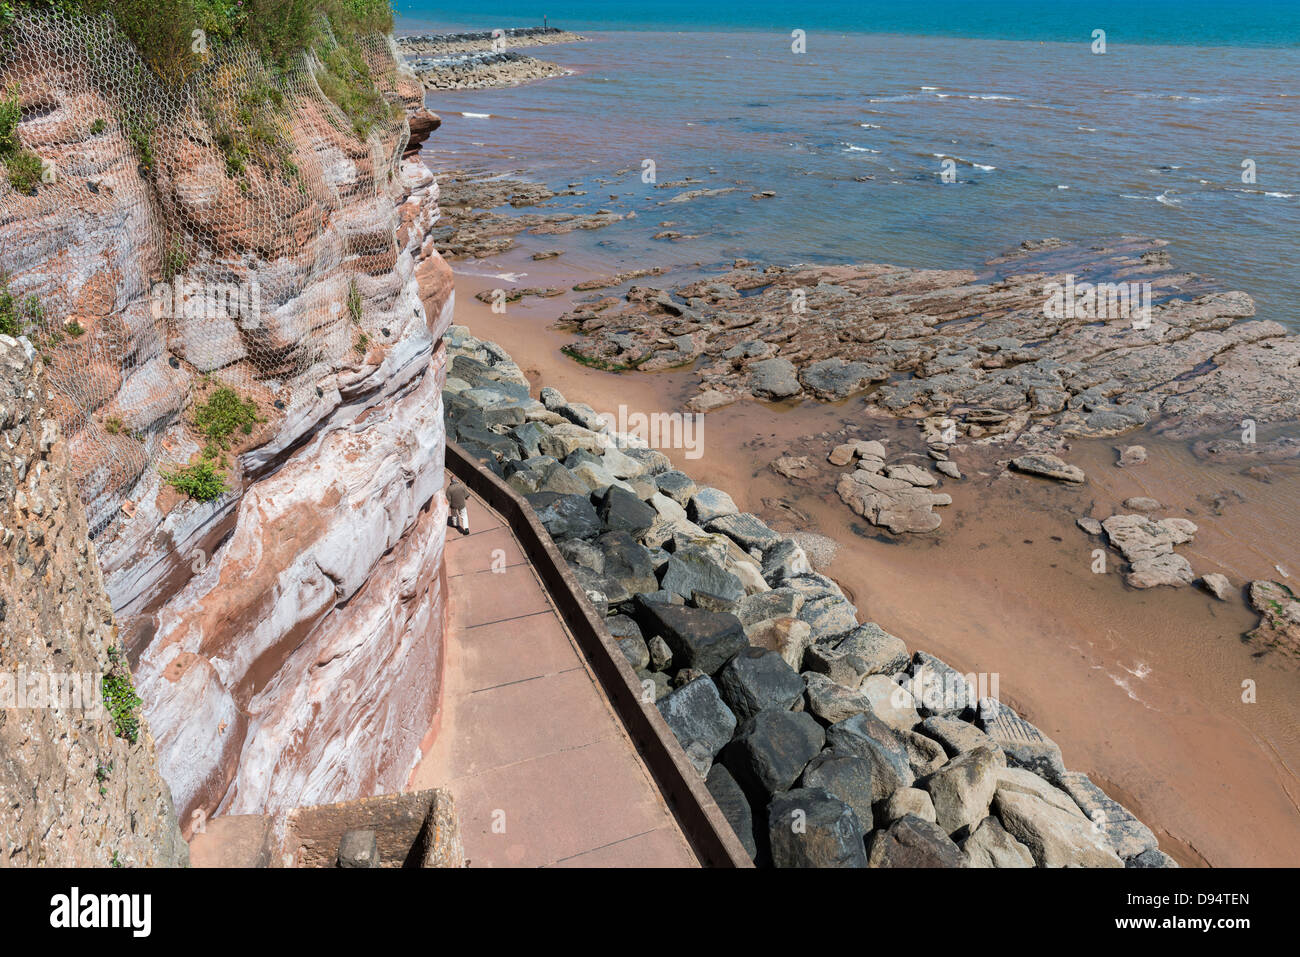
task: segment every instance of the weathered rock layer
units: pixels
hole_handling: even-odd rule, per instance
[[[20,93],[19,141],[58,166],[58,177],[28,195],[0,181],[0,265],[14,299],[39,302],[25,331],[49,371],[51,412],[68,435],[70,465],[158,744],[158,759],[187,833],[213,813],[261,813],[402,789],[436,713],[441,671],[443,502],[442,335],[452,313],[451,275],[433,246],[438,188],[419,159],[404,160],[413,115],[423,137],[436,125],[423,109],[421,87],[385,36],[357,40],[385,111],[364,130],[322,92],[319,61],[308,52],[301,64],[273,77],[251,50],[219,50],[179,92],[153,82],[133,49],[105,20],[91,23],[21,14],[0,51],[0,79]],[[255,422],[214,441],[198,411],[221,388],[255,409]],[[227,151],[231,103],[252,111],[267,154],[245,161]],[[207,462],[225,479],[225,493],[192,498],[168,475]],[[97,60],[77,38],[96,36]]]

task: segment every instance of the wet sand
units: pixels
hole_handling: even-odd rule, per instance
[[[894,539],[855,516],[833,492],[840,471],[824,461],[836,439],[820,435],[850,426],[856,438],[890,438],[889,449],[923,449],[915,423],[868,418],[853,399],[831,406],[808,402],[778,407],[744,401],[707,414],[702,457],[689,459],[684,449],[663,450],[695,479],[727,490],[742,509],[755,512],[779,529],[815,531],[835,539],[842,547],[827,572],[853,597],[862,616],[967,672],[998,674],[999,695],[1061,744],[1067,766],[1087,773],[1155,830],[1163,849],[1185,866],[1293,866],[1300,861],[1300,729],[1293,712],[1300,695],[1300,664],[1242,640],[1257,619],[1238,597],[1223,604],[1198,589],[1131,590],[1122,583],[1122,558],[1107,550],[1107,573],[1093,573],[1094,550],[1105,546],[1076,527],[1075,516],[1114,514],[1129,495],[1151,495],[1201,526],[1195,542],[1180,548],[1198,574],[1222,570],[1237,586],[1258,577],[1281,578],[1273,563],[1300,576],[1300,520],[1291,504],[1300,499],[1300,469],[1280,467],[1270,485],[1242,475],[1241,468],[1198,463],[1182,445],[1137,432],[1109,442],[1078,442],[1066,458],[1088,471],[1089,483],[1075,489],[1022,476],[1001,476],[977,455],[953,455],[967,478],[942,486],[953,498],[938,533]],[[582,367],[558,351],[573,336],[548,328],[573,299],[524,299],[499,315],[472,297],[481,290],[512,285],[489,276],[487,262],[453,263],[457,271],[456,321],[507,348],[538,389],[549,385],[601,412],[667,412],[681,409],[693,377],[689,371],[614,374]],[[530,239],[521,238],[519,248],[491,263],[493,271],[527,273],[520,286],[567,286],[594,274],[576,261],[532,263]],[[823,470],[815,479],[793,482],[770,471],[768,463],[784,453],[808,455]],[[1114,468],[1115,444],[1146,444],[1151,461],[1130,471]],[[1215,517],[1208,501],[1225,488],[1241,494]],[[1256,703],[1243,703],[1243,682],[1254,682]]]

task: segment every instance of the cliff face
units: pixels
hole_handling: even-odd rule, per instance
[[[14,303],[39,302],[38,312],[17,308],[49,372],[52,409],[68,438],[72,470],[158,748],[158,759],[187,833],[213,813],[261,813],[401,789],[437,711],[441,667],[443,503],[442,334],[453,312],[450,272],[431,246],[438,188],[420,161],[401,159],[409,140],[408,114],[422,113],[420,84],[397,61],[388,37],[360,38],[366,66],[388,109],[361,126],[324,95],[322,67],[314,52],[287,73],[270,73],[249,49],[215,52],[180,90],[154,84],[110,22],[21,17],[0,44],[0,83],[23,107],[17,138],[58,172],[27,195],[0,181],[0,267]],[[255,411],[250,421],[215,438],[203,416],[221,390]],[[198,467],[220,474],[228,489],[208,501],[186,497],[174,478]]]
[[[117,632],[69,468],[68,450],[49,407],[47,383],[38,376],[31,357],[15,339],[0,336],[0,438],[7,452],[0,459],[0,795],[0,865],[15,866],[177,866],[188,861],[167,786],[157,772],[155,746],[146,720],[141,722],[134,742],[117,735],[99,694],[104,676],[113,672]]]

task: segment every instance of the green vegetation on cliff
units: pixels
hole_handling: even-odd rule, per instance
[[[316,78],[326,96],[347,116],[362,139],[376,122],[388,115],[389,105],[374,87],[359,40],[366,35],[390,32],[394,21],[388,0],[0,0],[0,28],[11,22],[20,9],[91,15],[110,14],[156,73],[171,84],[181,82],[201,65],[203,53],[240,41],[248,43],[277,75],[298,63],[302,52],[313,51],[321,65]],[[240,171],[244,162],[282,151],[270,130],[255,127],[240,130],[227,123],[222,135],[233,174]]]
[[[0,22],[10,22],[20,8],[76,14],[110,13],[156,71],[165,76],[186,75],[193,67],[195,30],[202,30],[208,44],[215,47],[236,40],[248,41],[269,63],[284,68],[301,52],[319,45],[320,17],[324,17],[338,42],[345,45],[361,34],[392,31],[393,18],[388,0],[0,0]]]
[[[238,433],[250,436],[256,424],[267,420],[259,412],[257,404],[252,398],[242,396],[228,386],[218,385],[206,400],[195,404],[191,424],[206,439],[198,462],[162,472],[163,480],[182,494],[199,501],[213,501],[229,491],[225,473],[220,470],[226,466],[225,452],[231,448],[231,440]]]
[[[21,113],[18,92],[7,92],[0,100],[0,161],[5,167],[10,184],[21,193],[33,194],[41,178],[42,166],[40,158],[23,148],[17,134],[17,126],[21,119]]]
[[[220,457],[221,452],[230,449],[230,438],[238,431],[246,435],[251,434],[255,425],[266,419],[259,415],[256,402],[250,398],[242,397],[230,387],[222,386],[214,391],[206,402],[196,405],[193,418],[194,425],[207,440],[203,457],[215,460]]]
[[[101,687],[103,702],[111,720],[114,734],[133,744],[137,741],[140,729],[140,708],[143,703],[135,690],[132,678],[121,653],[116,647],[109,647],[110,669],[102,676]]]

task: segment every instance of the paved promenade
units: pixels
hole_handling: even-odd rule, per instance
[[[449,527],[445,552],[449,602],[445,681],[441,723],[433,745],[411,777],[410,788],[447,787],[454,793],[468,866],[699,866],[637,752],[523,553],[511,529],[476,497],[469,501],[471,535]]]

